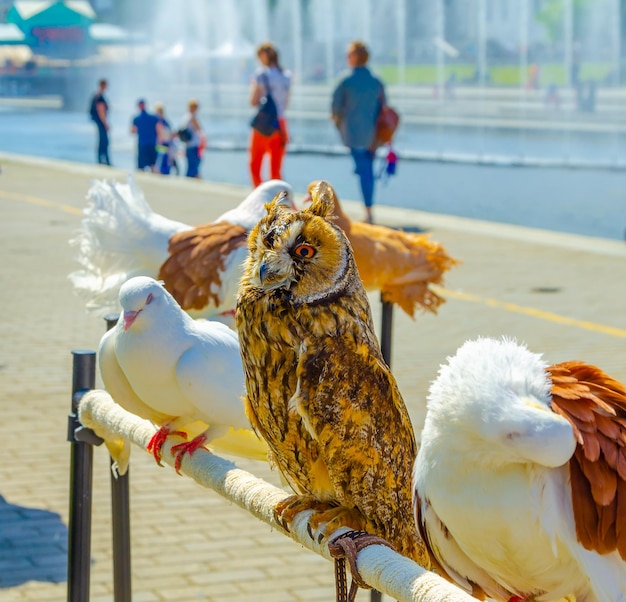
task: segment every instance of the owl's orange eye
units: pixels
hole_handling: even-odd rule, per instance
[[[294,255],[303,258],[310,258],[314,256],[316,252],[312,246],[306,244],[302,244],[297,246],[294,250]]]

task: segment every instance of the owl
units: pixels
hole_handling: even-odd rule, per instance
[[[247,258],[237,300],[236,319],[246,383],[245,408],[254,430],[268,443],[271,459],[295,493],[275,508],[276,518],[287,527],[297,512],[313,508],[310,528],[320,540],[343,525],[385,538],[399,552],[424,565],[428,561],[412,517],[411,473],[416,454],[416,443],[410,419],[395,380],[383,358],[374,329],[369,303],[357,269],[350,244],[340,228],[330,222],[334,205],[332,187],[321,181],[312,191],[312,203],[299,213],[280,205],[280,194],[268,206],[268,213],[250,233]]]

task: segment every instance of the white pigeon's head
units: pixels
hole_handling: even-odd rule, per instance
[[[129,330],[132,326],[134,330],[138,330],[155,321],[154,317],[161,313],[164,307],[171,308],[177,304],[160,282],[148,277],[141,276],[129,279],[121,286],[119,294],[119,301],[123,311],[121,318],[124,331]]]
[[[227,221],[231,223],[239,225],[249,230],[253,228],[266,214],[265,205],[269,203],[279,193],[285,191],[288,193],[284,197],[283,202],[288,204],[294,211],[296,208],[293,199],[293,189],[286,181],[274,179],[264,182],[258,186],[235,208],[225,213],[216,221],[221,222]]]
[[[537,355],[513,340],[480,338],[466,343],[440,369],[438,377],[431,385],[428,398],[426,423],[422,437],[422,444],[428,444],[429,437],[438,436],[458,451],[474,454],[486,462],[496,465],[514,462],[532,462],[547,466],[563,465],[573,454],[576,443],[570,423],[551,410],[551,382],[546,370],[547,364]]]

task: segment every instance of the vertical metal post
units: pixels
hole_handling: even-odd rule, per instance
[[[335,3],[331,0],[325,0],[322,10],[326,13],[325,36],[325,77],[327,85],[332,85],[335,78],[335,24],[334,17]]]
[[[111,470],[112,534],[113,556],[114,598],[115,602],[130,602],[132,597],[131,584],[131,558],[130,535],[130,509],[129,486],[129,471],[122,475],[115,476]],[[115,326],[119,318],[118,314],[108,314],[104,317],[108,331]]]
[[[294,67],[296,80],[300,86],[304,83],[303,42],[303,29],[302,6],[302,0],[292,0],[292,24],[291,29],[293,36],[293,52],[294,59],[293,63]]]
[[[382,354],[388,366],[391,366],[391,352],[392,330],[393,304],[383,300],[381,294],[382,312],[381,339],[381,348]]]
[[[381,333],[381,349],[383,358],[389,367],[391,364],[391,353],[392,331],[393,304],[383,300],[381,293],[382,314]],[[373,588],[370,595],[370,602],[382,602],[382,594]]]
[[[445,40],[445,9],[444,0],[436,0],[435,7],[435,34],[437,38],[436,57],[436,64],[438,99],[439,104],[443,101],[444,94],[445,74],[445,57],[443,49],[443,43]]]
[[[564,53],[564,64],[565,78],[564,85],[569,88],[572,84],[572,74],[573,30],[573,0],[564,0],[563,21],[564,37],[563,41]]]
[[[486,4],[487,0],[478,0],[477,13],[477,37],[478,83],[480,96],[481,110],[488,111],[486,107],[487,90],[486,89],[488,72],[487,57],[487,25]],[[478,153],[481,159],[485,153],[485,124],[480,126],[480,134],[478,140]]]
[[[520,49],[519,70],[520,74],[519,93],[519,115],[525,123],[528,109],[528,90],[535,85],[529,78],[529,69],[528,60],[529,52],[528,48],[529,42],[529,4],[530,0],[521,0],[520,8],[519,29],[519,43]],[[524,158],[526,150],[525,145],[526,135],[523,127],[519,129],[521,142],[520,147],[520,157]],[[535,77],[535,71],[532,76]]]
[[[114,602],[128,602],[132,599],[131,580],[130,520],[129,509],[130,504],[129,497],[129,474],[127,471],[124,475],[120,475],[116,478],[111,472],[112,531],[113,551]]]
[[[407,24],[406,11],[406,0],[396,0],[396,20],[397,38],[396,42],[397,64],[397,84],[400,86],[406,86],[406,56],[407,52],[406,35]]]
[[[477,60],[478,82],[482,92],[484,92],[484,88],[487,80],[487,64],[486,53],[487,31],[486,4],[486,0],[478,0],[477,13]]]
[[[96,356],[95,351],[73,350],[73,375],[71,409],[68,422],[68,440],[71,444],[69,516],[68,537],[68,581],[67,598],[68,602],[84,602],[89,600],[92,492],[93,452],[91,443],[75,440],[74,431],[79,425],[77,417],[78,405],[84,393],[95,387],[95,364]]]
[[[621,26],[622,21],[621,8],[621,4],[620,0],[612,0],[609,7],[611,22],[612,54],[613,82],[612,80],[612,85],[618,88],[621,84],[621,53],[622,49]]]
[[[364,41],[370,48],[370,52],[372,51],[371,47],[372,41],[372,0],[362,0],[360,4],[360,9],[362,21],[360,39]]]
[[[381,602],[382,600],[382,594],[378,590],[372,589],[371,591],[370,598],[370,602]]]

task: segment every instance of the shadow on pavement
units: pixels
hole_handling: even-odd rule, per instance
[[[67,526],[62,522],[59,514],[45,510],[15,505],[8,502],[0,495],[0,589],[17,586],[28,581],[63,582],[67,580],[67,543],[68,535]]]

